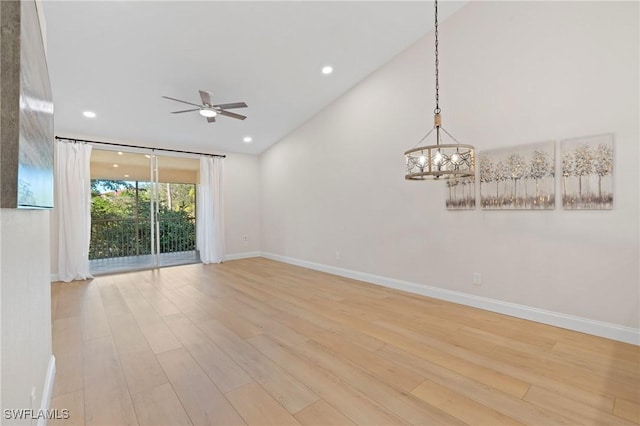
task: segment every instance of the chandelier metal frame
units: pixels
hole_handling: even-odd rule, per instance
[[[472,145],[461,144],[447,131],[441,126],[441,110],[439,106],[439,50],[438,27],[438,1],[435,0],[435,93],[434,126],[417,144],[418,146],[435,131],[436,135],[436,144],[414,147],[404,153],[406,166],[405,180],[424,180],[428,178],[438,179],[443,178],[458,178],[475,176],[475,150]],[[452,144],[445,144],[441,143],[443,132],[456,143]]]

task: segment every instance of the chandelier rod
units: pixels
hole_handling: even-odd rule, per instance
[[[441,119],[440,114],[441,110],[439,106],[439,52],[438,45],[439,47],[438,30],[438,0],[434,0],[434,5],[435,15],[434,22],[435,44],[435,96],[436,106],[434,110],[434,126],[436,130],[436,144],[440,146],[441,136],[440,132],[441,126]]]
[[[435,12],[435,97],[436,107],[433,114],[438,114],[442,111],[439,106],[439,52],[438,45],[439,47],[438,30],[438,2],[439,1],[435,0],[434,4]]]

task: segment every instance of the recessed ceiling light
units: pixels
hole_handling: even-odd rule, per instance
[[[243,138],[243,141],[246,143],[248,143],[252,142],[252,138],[249,136],[247,136]]]
[[[116,153],[119,155],[123,155],[123,152],[120,151]]]
[[[214,117],[218,114],[212,109],[201,109],[199,112],[199,114],[205,117]]]
[[[96,117],[96,113],[91,111],[84,111],[83,114],[84,117],[89,118],[94,118]]]
[[[123,176],[126,178],[130,177],[130,175],[126,174]]]
[[[145,154],[146,159],[147,158],[151,158],[151,156],[147,154]]]
[[[331,66],[327,65],[322,68],[322,73],[326,75],[331,74],[333,72],[333,68]]]
[[[119,165],[117,164],[113,164],[114,169],[115,168],[119,167]]]

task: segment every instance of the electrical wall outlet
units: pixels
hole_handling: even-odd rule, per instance
[[[340,260],[340,251],[336,251],[335,254],[335,256],[336,260]]]
[[[482,283],[482,277],[481,273],[477,272],[474,272],[472,275],[472,283],[475,285],[481,285]]]

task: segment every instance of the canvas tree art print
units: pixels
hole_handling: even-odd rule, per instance
[[[475,185],[475,176],[469,176],[471,177],[459,178],[455,178],[447,179],[446,184],[447,189],[446,208],[449,210],[470,210],[475,209],[476,204]]]
[[[613,209],[613,170],[614,163],[613,134],[602,135],[566,140],[561,142],[562,198],[563,209]]]
[[[555,142],[546,142],[481,152],[479,158],[479,172],[481,208],[486,209],[555,209]]]

